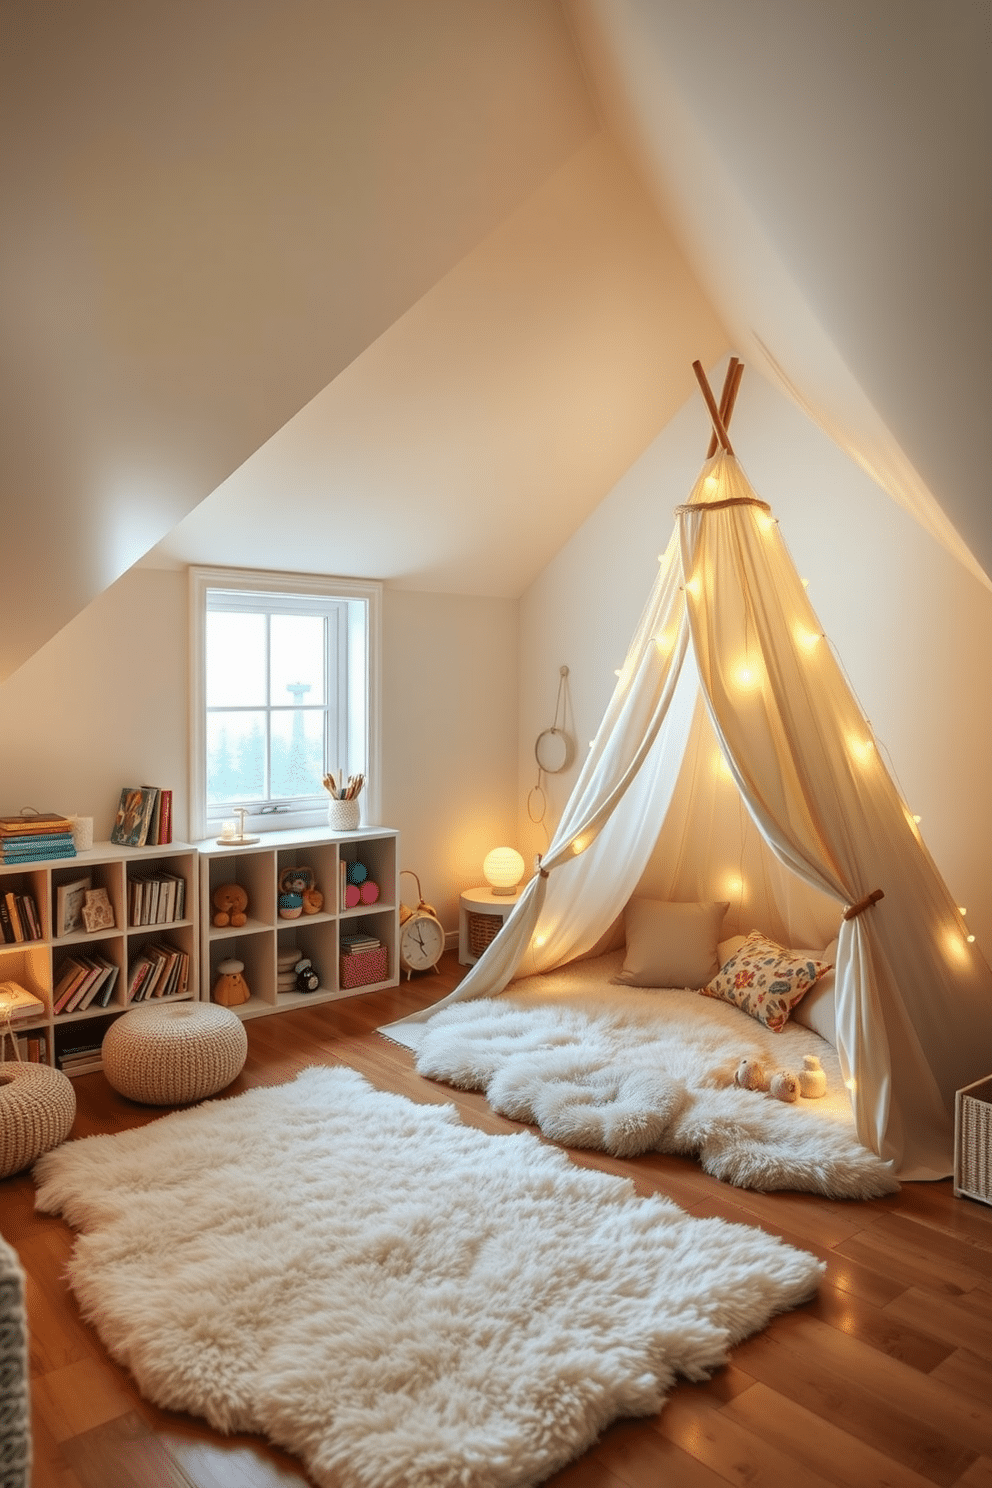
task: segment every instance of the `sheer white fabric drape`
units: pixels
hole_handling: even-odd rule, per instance
[[[850,1088],[859,1137],[907,1178],[937,1178],[951,1171],[953,1091],[992,1068],[992,972],[967,938],[961,915],[932,863],[817,621],[772,515],[756,498],[734,457],[719,453],[705,466],[675,529],[604,719],[546,854],[500,934],[445,1003],[499,993],[513,977],[551,969],[593,947],[641,883],[665,875],[677,887],[693,882],[699,899],[732,899],[716,846],[718,816],[753,822],[772,855],[806,886],[783,903],[781,884],[764,875],[791,946],[808,943],[797,921],[824,923],[824,904],[835,903],[833,934],[840,928],[836,983],[838,1053]],[[701,783],[685,773],[700,770],[701,705],[734,784],[721,811],[709,806],[712,827],[699,831]],[[741,881],[733,929],[773,928],[759,917],[760,898]],[[415,1026],[444,1003],[387,1030],[402,1042],[416,1043]],[[878,887],[885,898],[850,921],[841,914]],[[662,868],[652,859],[663,842],[671,860]]]

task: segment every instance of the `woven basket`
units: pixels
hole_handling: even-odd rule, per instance
[[[331,830],[342,832],[358,830],[360,822],[360,802],[358,798],[344,800],[334,798],[328,804],[328,824]]]
[[[76,1114],[76,1100],[71,1081],[61,1072],[46,1064],[22,1062],[0,1063],[0,1179],[21,1171],[43,1153],[58,1145],[69,1135]]]
[[[992,1205],[992,1076],[957,1091],[955,1103],[955,1153],[954,1190],[955,1196],[968,1196]]]
[[[475,958],[480,957],[502,928],[504,922],[502,916],[468,911],[467,920],[469,951]]]

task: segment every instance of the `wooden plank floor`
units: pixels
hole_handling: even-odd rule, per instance
[[[926,1488],[992,1488],[992,1207],[953,1198],[950,1183],[905,1185],[899,1195],[868,1203],[837,1202],[801,1194],[758,1194],[725,1186],[688,1161],[654,1155],[627,1162],[576,1152],[575,1161],[630,1177],[639,1191],[664,1193],[691,1213],[759,1226],[819,1255],[828,1271],[816,1300],[781,1317],[736,1349],[729,1364],[705,1384],[679,1384],[657,1418],[615,1423],[592,1450],[549,1481],[557,1488],[713,1488],[722,1484]],[[61,1278],[73,1236],[62,1220],[34,1214],[32,1179],[22,1175],[0,1182],[0,1232],[17,1247],[27,1272],[33,1379],[35,1488],[298,1488],[308,1481],[298,1462],[256,1437],[222,1437],[194,1418],[157,1410],[139,1397],[127,1373],[111,1362]],[[309,1063],[347,1063],[376,1084],[423,1102],[455,1101],[465,1122],[494,1133],[516,1129],[490,1111],[483,1098],[424,1081],[413,1072],[411,1054],[375,1033],[379,1025],[438,999],[462,974],[449,952],[438,973],[392,990],[248,1022],[249,1059],[230,1096],[253,1086],[284,1082]],[[124,1101],[97,1072],[77,1080],[76,1137],[141,1125],[164,1113]]]

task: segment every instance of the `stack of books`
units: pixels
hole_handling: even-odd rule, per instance
[[[27,893],[23,894],[12,891],[0,892],[0,932],[3,942],[10,944],[42,939],[40,920],[33,895]]]
[[[118,967],[100,954],[86,955],[74,953],[64,959],[52,996],[54,1015],[82,1011],[92,1004],[103,1007],[108,1006],[118,975]]]
[[[51,812],[0,818],[0,864],[7,866],[43,860],[76,857],[76,851],[72,834],[72,823],[65,817]]]
[[[341,954],[358,954],[378,949],[384,943],[374,935],[366,933],[343,934],[340,938]]]
[[[131,965],[127,988],[126,1002],[130,1003],[149,999],[183,995],[188,991],[189,955],[166,942],[158,943],[149,943],[142,948]]]
[[[6,1026],[16,1020],[42,1017],[46,1014],[44,1002],[15,981],[0,982],[0,1025]]]
[[[110,840],[112,844],[133,847],[168,844],[172,842],[172,790],[149,786],[122,788],[118,809]]]
[[[59,1068],[68,1076],[79,1075],[102,1069],[101,1045],[103,1040],[87,1037],[76,1043],[62,1047],[57,1052]]]

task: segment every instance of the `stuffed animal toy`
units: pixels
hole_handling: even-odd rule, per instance
[[[749,1090],[764,1091],[768,1089],[768,1079],[761,1063],[756,1059],[743,1058],[738,1065],[734,1075],[734,1085]]]
[[[771,1096],[786,1103],[793,1103],[797,1101],[800,1091],[799,1077],[791,1071],[779,1071],[771,1077],[769,1092]]]
[[[247,891],[238,883],[226,883],[220,885],[213,891],[212,900],[214,911],[212,924],[217,927],[241,927],[247,923],[246,911],[248,903]]]
[[[321,891],[315,888],[308,888],[303,891],[302,896],[303,903],[302,907],[304,915],[312,915],[320,912],[323,906],[323,895]]]
[[[296,978],[296,989],[302,992],[313,992],[319,987],[320,983],[319,975],[308,957],[302,957],[295,966]]]
[[[230,959],[221,962],[218,967],[218,975],[212,990],[212,998],[214,1002],[227,1007],[234,1007],[248,1001],[250,997],[250,990],[243,977],[244,963],[238,960]]]
[[[818,1057],[807,1053],[803,1058],[803,1068],[798,1075],[800,1094],[807,1099],[813,1099],[823,1097],[826,1093],[827,1085],[825,1073]]]
[[[292,919],[299,918],[303,911],[303,898],[300,893],[290,892],[283,892],[278,899],[278,916],[285,919]]]

